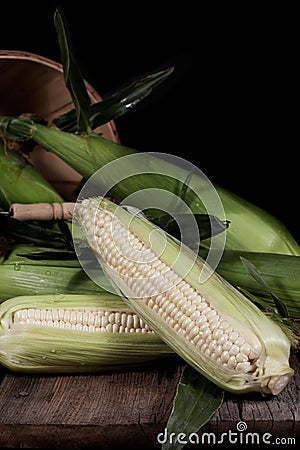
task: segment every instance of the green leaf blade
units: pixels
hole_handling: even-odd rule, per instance
[[[34,225],[30,223],[24,221],[20,221],[16,219],[3,216],[5,217],[1,217],[0,224],[1,230],[6,236],[15,240],[18,242],[29,242],[35,244],[43,245],[55,248],[65,248],[67,244],[66,243],[64,236],[62,233],[51,229],[40,226]]]
[[[300,280],[299,276],[300,270],[300,256],[272,253],[238,250],[230,250],[226,249],[216,270],[221,276],[241,290],[248,292],[247,297],[251,293],[255,295],[261,305],[267,308],[274,308],[274,301],[268,290],[262,284],[258,283],[245,267],[240,257],[242,256],[252,262],[272,291],[286,306],[290,317],[296,319],[300,319]],[[200,249],[200,255],[205,259],[207,255],[207,249]]]
[[[166,213],[149,219],[155,224],[166,231],[177,239],[182,240],[181,232],[184,230],[187,237],[189,237],[189,228],[192,227],[191,232],[193,233],[194,222],[191,221],[190,214],[182,213],[176,213],[172,216]],[[194,218],[198,227],[200,241],[206,240],[223,232],[226,231],[229,226],[229,222],[221,220],[215,216],[204,214],[194,214]],[[200,244],[192,241],[186,241],[185,244],[189,246],[195,246],[195,244]]]
[[[111,120],[119,117],[135,106],[152,92],[153,88],[155,87],[163,81],[173,72],[174,68],[171,67],[164,70],[149,75],[132,83],[127,87],[117,92],[108,98],[98,103],[91,106],[91,125],[93,129]]]
[[[31,260],[36,261],[55,261],[60,260],[64,262],[65,264],[65,261],[77,261],[77,258],[75,252],[70,251],[66,250],[67,251],[33,251],[30,253],[18,253],[17,256]],[[79,263],[77,267],[80,267]]]
[[[289,317],[289,314],[287,306],[285,305],[273,291],[269,285],[264,279],[257,268],[249,260],[244,257],[240,256],[240,258],[245,268],[249,273],[257,282],[259,284],[270,294],[279,313],[283,318],[285,318]]]
[[[174,68],[172,67],[149,75],[135,81],[126,87],[97,103],[90,105],[89,111],[91,128],[94,129],[104,124],[121,116],[131,109],[151,93],[154,88],[168,77],[173,72]],[[53,122],[56,126],[62,130],[70,132],[76,132],[76,110],[73,109],[55,118]]]
[[[195,370],[190,365],[185,366],[178,385],[173,405],[173,408],[166,426],[167,433],[165,433],[164,438],[167,437],[163,443],[162,450],[180,450],[185,445],[182,441],[188,441],[189,437],[200,429],[209,420],[222,404],[224,399],[224,391],[213,383],[201,375]],[[184,433],[185,439],[177,439],[180,433]]]
[[[77,120],[77,131],[89,133],[91,130],[89,119],[90,113],[90,104],[91,102],[86,88],[84,80],[73,56],[69,48],[66,34],[62,18],[58,10],[56,10],[54,17],[54,22],[60,49],[63,67],[65,84],[69,91],[76,110]]]

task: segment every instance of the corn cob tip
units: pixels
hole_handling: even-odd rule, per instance
[[[273,395],[277,395],[286,387],[290,380],[293,375],[293,371],[289,369],[289,373],[285,375],[272,377],[271,378],[268,384],[268,388]]]
[[[264,367],[265,376],[262,379],[261,383],[262,389],[265,389],[265,393],[269,393],[273,395],[278,395],[288,384],[294,374],[294,370],[283,360],[282,364],[278,361],[269,357],[266,357],[263,367]],[[278,359],[280,358],[278,354]]]

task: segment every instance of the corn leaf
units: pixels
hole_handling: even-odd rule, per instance
[[[173,66],[164,70],[151,74],[132,83],[128,86],[113,94],[107,98],[99,102],[90,105],[89,110],[89,120],[91,128],[94,129],[110,121],[119,117],[131,109],[152,92],[153,88],[166,79],[173,71]],[[77,132],[76,117],[76,109],[71,109],[71,110],[55,118],[53,122],[56,126],[62,130],[70,132]]]
[[[49,246],[40,246],[33,244],[24,243],[20,244],[16,244],[12,246],[3,264],[8,265],[31,265],[41,266],[41,260],[43,260],[43,266],[51,266],[81,268],[80,264],[76,256],[75,252],[54,248],[49,248]],[[45,258],[40,257],[45,254]]]
[[[224,395],[224,391],[194,370],[191,366],[187,365],[185,367],[178,384],[173,406],[167,425],[160,442],[163,443],[162,450],[180,450],[188,442],[191,437],[191,443],[195,442],[196,437],[195,434],[213,415],[223,403]]]
[[[62,233],[64,240],[66,244],[67,249],[69,250],[73,249],[73,241],[71,232],[67,222],[63,220],[56,220],[56,222],[61,233]]]
[[[291,343],[291,350],[296,351],[300,351],[300,326],[299,319],[288,317],[284,317],[279,311],[276,305],[267,303],[260,297],[258,297],[251,292],[244,288],[239,287],[239,290],[260,309],[272,320],[279,326],[286,335]]]
[[[21,221],[8,217],[4,216],[0,216],[0,226],[1,230],[7,238],[12,238],[20,242],[28,242],[46,246],[59,248],[63,248],[67,247],[69,243],[61,232],[29,223]]]
[[[288,310],[286,306],[273,291],[266,281],[264,279],[257,268],[248,260],[244,257],[241,256],[240,258],[243,264],[246,269],[255,280],[262,286],[263,286],[270,295],[271,296],[278,311],[280,315],[284,318],[290,317],[289,316]]]
[[[52,251],[48,250],[46,251],[33,251],[29,253],[18,253],[18,256],[26,258],[30,260],[39,261],[46,261],[44,260],[56,261],[60,259],[64,261],[70,261],[77,260],[77,257],[75,252],[69,251],[68,250],[62,251],[56,252],[58,251]]]
[[[72,99],[75,106],[77,118],[77,130],[80,132],[90,132],[91,130],[89,122],[90,104],[90,100],[83,78],[74,58],[69,48],[66,34],[62,18],[58,10],[56,10],[54,17],[54,21],[59,45],[61,53],[61,57],[63,66],[65,83],[70,93]]]
[[[286,315],[285,307],[287,308],[289,317],[295,318],[300,318],[300,280],[299,276],[300,270],[300,256],[267,253],[226,250],[223,254],[216,271],[228,281],[242,290],[254,295],[259,301],[262,306],[274,308],[274,297],[280,300],[281,307],[283,304],[284,314]],[[242,261],[249,261],[255,269],[248,271]],[[200,255],[204,257],[206,250],[200,249]],[[257,276],[253,276],[253,270],[254,270]]]
[[[176,238],[176,239],[181,240],[181,232],[180,228],[184,228],[185,233],[188,239],[189,235],[188,229],[192,222],[188,214],[174,213],[174,215],[172,216],[168,214],[163,214],[152,219],[151,218],[152,222]],[[223,221],[214,216],[206,214],[194,214],[194,217],[198,226],[200,241],[205,240],[225,231],[229,225],[229,221]],[[184,241],[185,244],[193,247],[199,243],[187,241]]]

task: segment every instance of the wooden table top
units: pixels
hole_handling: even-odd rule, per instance
[[[60,375],[29,375],[17,374],[1,369],[0,400],[0,448],[12,448],[99,449],[142,449],[153,449],[162,447],[157,440],[158,434],[164,431],[171,409],[176,388],[183,366],[180,360],[175,359],[162,362],[150,368],[138,370],[100,374]],[[200,438],[203,433],[214,433],[220,437],[221,433],[235,430],[238,422],[245,422],[248,432],[258,433],[261,438],[264,433],[270,433],[268,439],[272,442],[277,438],[283,439],[300,437],[299,399],[300,387],[300,366],[298,357],[293,356],[290,363],[295,370],[295,376],[285,390],[277,396],[265,400],[260,394],[234,395],[227,393],[224,402],[221,407],[199,433]],[[192,446],[200,448],[201,444]]]

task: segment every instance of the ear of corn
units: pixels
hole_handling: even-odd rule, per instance
[[[84,200],[76,205],[75,216],[86,235],[89,243],[104,270],[127,300],[130,306],[171,348],[196,369],[224,389],[235,392],[259,391],[267,393],[277,394],[285,387],[294,372],[289,365],[290,342],[281,329],[238,291],[215,273],[211,273],[200,258],[194,259],[191,252],[176,242],[144,218],[135,215],[103,198],[92,198]]]
[[[3,116],[0,120],[0,131],[9,138],[18,139],[32,139],[46,149],[54,153],[86,178],[88,178],[108,163],[126,155],[137,154],[136,150],[112,142],[93,133],[82,136],[64,132],[38,124],[29,119],[16,119]],[[219,186],[215,186],[224,208],[226,219],[230,221],[230,226],[226,233],[226,248],[230,249],[300,255],[300,249],[298,244],[283,224],[271,215],[245,200],[233,194]],[[149,154],[146,168],[144,164],[139,167],[137,161],[128,161],[128,174],[132,169],[131,165],[136,163],[135,172],[140,171],[141,175],[128,178],[116,185],[111,193],[117,201],[121,201],[132,193],[139,190],[153,187],[170,191],[178,195],[182,188],[182,184],[179,180],[186,179],[189,174],[186,170]],[[201,177],[196,174],[191,177],[190,187],[186,190],[185,201],[194,213],[208,213],[194,189],[198,192],[202,185]],[[165,170],[173,176],[157,175]],[[122,166],[122,174],[126,173],[127,168]],[[148,174],[145,173],[150,166],[152,173]]]
[[[0,195],[0,206],[5,209],[8,209],[11,203],[15,202],[26,203],[35,203],[44,202],[48,203],[59,202],[63,202],[62,198],[42,176],[37,170],[26,161],[22,159],[21,155],[9,149],[4,149],[4,144],[0,138],[0,172],[1,176]]]
[[[132,312],[118,296],[106,294],[100,296],[80,295],[62,295],[22,296],[10,299],[0,305],[0,362],[10,370],[25,372],[71,372],[100,371],[112,369],[122,369],[152,362],[175,354],[162,342],[136,314]]]

